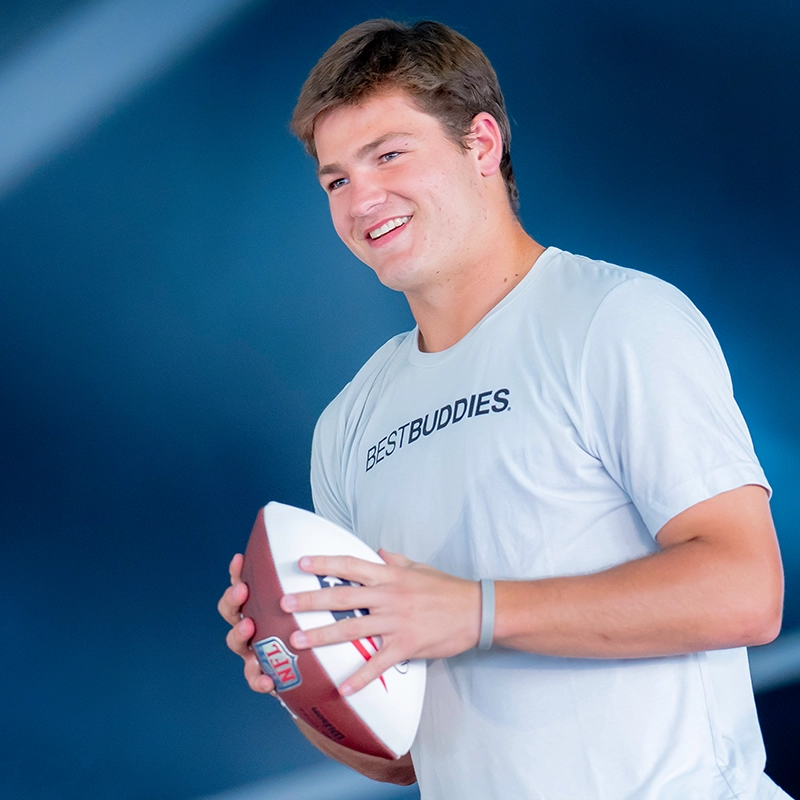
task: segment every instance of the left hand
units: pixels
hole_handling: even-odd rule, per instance
[[[382,637],[382,645],[373,657],[338,688],[342,695],[348,695],[358,691],[394,665],[408,659],[439,658],[454,656],[477,645],[480,627],[480,583],[452,576],[421,563],[414,562],[401,555],[378,550],[386,564],[377,564],[348,556],[305,556],[298,563],[304,571],[319,575],[332,575],[362,584],[358,586],[339,586],[312,591],[286,595],[281,600],[281,608],[287,612],[368,608],[369,615],[342,619],[331,625],[292,634],[291,643],[297,650],[377,636]]]

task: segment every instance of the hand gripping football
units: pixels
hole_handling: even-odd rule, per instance
[[[377,652],[381,638],[374,637],[293,652],[289,643],[290,633],[330,624],[345,616],[368,614],[367,609],[286,613],[278,606],[281,596],[348,582],[333,576],[319,576],[301,571],[297,563],[303,555],[349,555],[380,564],[383,560],[355,535],[310,512],[273,501],[259,511],[245,554],[242,578],[249,588],[249,597],[242,610],[244,616],[254,619],[256,630],[251,643],[265,673],[273,679],[282,702],[301,719],[332,740],[359,752],[394,759],[408,752],[418,727],[424,694],[426,670],[425,661],[411,661],[396,665],[355,694],[343,698],[336,688]]]

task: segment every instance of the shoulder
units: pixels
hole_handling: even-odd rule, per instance
[[[636,307],[637,303],[658,298],[688,308],[694,308],[686,296],[674,286],[651,274],[635,269],[624,267],[608,262],[574,254],[553,248],[554,254],[548,261],[541,277],[542,288],[548,293],[559,295],[561,311],[567,303],[571,314],[576,313],[590,321],[601,307],[621,308]]]
[[[716,348],[716,341],[706,320],[682,292],[662,279],[641,271],[551,248],[549,257],[527,293],[526,318],[555,364],[560,365],[568,382],[583,380],[577,377],[586,367],[588,359],[602,371],[602,364],[631,348],[640,350],[657,345],[670,347],[670,338],[678,332],[683,336],[698,337]]]
[[[559,251],[542,277],[551,297],[546,313],[554,317],[560,313],[563,319],[551,321],[550,328],[558,331],[552,342],[557,345],[558,338],[570,344],[584,383],[589,378],[607,382],[621,366],[647,371],[666,364],[687,364],[691,361],[713,370],[727,384],[730,380],[719,343],[708,321],[687,296],[672,284],[649,273]]]

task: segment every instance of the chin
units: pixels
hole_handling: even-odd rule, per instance
[[[420,258],[410,256],[404,257],[400,255],[391,259],[387,258],[379,260],[368,256],[375,254],[367,254],[359,259],[372,270],[383,285],[392,290],[405,293],[418,290],[431,282],[431,273],[424,268],[424,264],[420,264]]]
[[[413,290],[419,286],[420,282],[414,275],[407,272],[399,273],[386,270],[379,271],[379,270],[372,268],[381,283],[388,288],[394,291],[406,293]]]

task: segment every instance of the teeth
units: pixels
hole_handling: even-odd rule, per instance
[[[380,227],[369,232],[370,238],[374,240],[384,235],[390,231],[408,222],[412,218],[409,216],[402,217],[399,217],[388,221]]]

